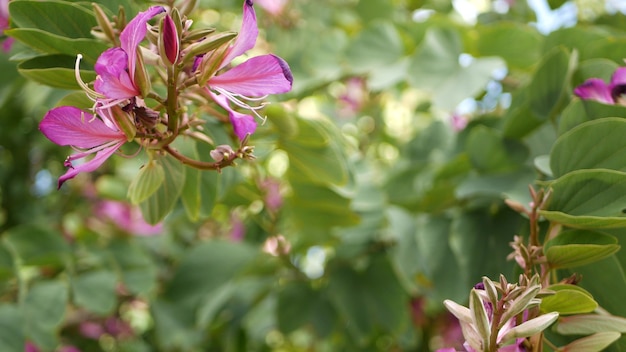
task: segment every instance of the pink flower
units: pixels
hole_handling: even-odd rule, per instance
[[[146,11],[138,13],[136,17],[131,20],[120,34],[120,47],[111,48],[103,52],[97,60],[94,69],[98,75],[94,84],[95,91],[101,95],[97,97],[104,107],[120,103],[133,98],[141,94],[139,86],[135,79],[135,73],[137,65],[137,52],[140,42],[144,39],[147,29],[147,22],[158,14],[164,12],[165,8],[161,6],[153,6]]]
[[[606,83],[602,80],[598,78],[592,78],[585,81],[585,82],[574,89],[574,93],[582,99],[587,100],[592,100],[607,104],[612,104],[625,103],[621,100],[621,96],[626,93],[626,67],[619,67],[612,76],[610,83]]]
[[[58,189],[67,180],[72,178],[82,172],[92,172],[101,165],[127,141],[125,134],[120,130],[109,115],[109,109],[99,110],[101,120],[90,113],[71,106],[61,106],[48,111],[38,127],[46,137],[56,144],[76,148],[79,152],[68,157],[63,164],[70,169],[58,179]],[[96,155],[88,161],[75,165],[73,161],[85,158],[92,154]]]
[[[228,112],[236,134],[242,141],[247,134],[253,134],[256,128],[256,122],[252,116],[239,113],[231,108],[231,103],[242,108],[249,110],[259,117],[258,111],[263,105],[252,106],[245,101],[257,101],[263,99],[270,94],[277,94],[289,92],[292,87],[293,78],[288,64],[281,58],[271,54],[251,58],[244,62],[219,74],[212,77],[208,80],[208,91],[212,98]],[[243,22],[238,35],[234,42],[227,50],[218,67],[220,69],[230,64],[234,59],[254,47],[258,34],[257,21],[252,0],[245,0],[243,6]],[[206,60],[210,59],[212,55],[205,55]]]
[[[120,229],[130,234],[141,236],[150,236],[162,233],[163,229],[162,224],[152,225],[148,224],[144,219],[139,208],[125,202],[111,201],[101,201],[96,208],[96,215],[100,218],[109,220]]]
[[[4,30],[9,28],[9,11],[8,6],[9,0],[0,0],[0,36],[4,35]],[[8,52],[10,49],[14,40],[13,38],[6,38],[2,44],[3,51]]]
[[[38,347],[34,344],[31,342],[27,341],[25,344],[25,348],[24,351],[27,352],[38,352],[40,351]]]

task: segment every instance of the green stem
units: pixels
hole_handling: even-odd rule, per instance
[[[167,68],[167,102],[166,109],[168,116],[168,130],[172,132],[174,136],[178,135],[179,120],[178,103],[178,96],[177,81],[178,71],[175,65],[171,65],[171,66]]]

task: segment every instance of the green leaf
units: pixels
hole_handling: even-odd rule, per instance
[[[319,299],[319,293],[314,290],[306,283],[294,282],[286,285],[278,292],[277,315],[278,328],[282,332],[288,334],[303,326],[309,322],[313,313],[315,308],[312,303]],[[307,302],[307,304],[301,304],[301,302]]]
[[[579,285],[584,288],[592,294],[594,298],[602,308],[614,315],[622,316],[626,316],[626,307],[623,303],[623,297],[615,292],[626,292],[626,280],[625,271],[623,265],[617,257],[618,253],[603,260],[571,270],[567,270],[564,274],[564,276],[575,274],[582,278]]]
[[[599,78],[609,83],[613,74],[619,66],[618,64],[611,60],[600,58],[582,61],[576,71],[572,80],[573,85],[582,84],[586,80],[590,78]]]
[[[112,256],[115,260],[116,266],[119,270],[118,272],[124,285],[131,293],[138,294],[144,294],[148,293],[155,288],[157,279],[157,269],[151,258],[146,251],[135,241],[129,238],[119,238],[112,241],[106,249]]]
[[[559,334],[570,335],[586,335],[601,332],[613,331],[621,333],[626,333],[626,318],[611,315],[593,314],[582,314],[574,316],[561,317],[558,322],[555,329]]]
[[[525,146],[518,141],[505,139],[499,136],[498,132],[485,126],[478,126],[472,130],[466,142],[466,149],[473,166],[481,173],[505,173],[519,169],[521,165],[526,159],[529,153]]]
[[[200,216],[200,209],[202,200],[200,190],[201,171],[197,169],[187,168],[185,172],[185,181],[181,195],[181,199],[188,217],[193,221],[197,221]]]
[[[600,232],[585,230],[572,230],[562,232],[556,237],[546,243],[544,248],[544,252],[551,268],[570,268],[588,264],[605,258],[618,251],[620,248],[615,237]]]
[[[574,285],[559,284],[547,287],[550,290],[555,291],[555,294],[544,297],[541,301],[540,308],[543,313],[553,312],[557,312],[561,315],[567,315],[588,313],[593,311],[599,306],[590,293],[579,287]]]
[[[61,36],[72,38],[91,38],[91,29],[98,25],[92,12],[79,4],[66,1],[54,0],[43,1],[29,0],[15,0],[10,2],[9,7],[12,23],[15,27],[26,28],[34,28]]]
[[[604,168],[622,171],[626,171],[626,139],[622,137],[626,134],[626,119],[616,118],[604,118],[587,122],[577,126],[559,137],[554,146],[551,153],[551,168],[556,178],[571,171],[582,169],[597,169]]]
[[[57,345],[57,333],[60,329],[65,313],[69,295],[67,286],[64,282],[58,281],[37,281],[30,289],[27,293],[21,308],[25,322],[25,330],[29,338],[37,345],[45,349],[54,349]]]
[[[528,85],[517,90],[514,95],[512,103],[505,117],[504,128],[504,135],[511,138],[522,138],[547,121],[556,117],[570,97],[569,84],[574,71],[577,57],[568,53],[564,48],[557,46],[544,56]]]
[[[75,57],[79,54],[82,54],[85,60],[93,65],[101,53],[110,47],[99,40],[84,38],[73,39],[53,34],[42,30],[26,28],[18,28],[5,31],[6,34],[11,36],[42,53],[49,54],[63,54]]]
[[[289,178],[292,191],[292,195],[285,199],[286,203],[284,209],[287,213],[288,217],[299,230],[309,234],[308,241],[312,240],[311,234],[317,234],[327,236],[330,234],[330,229],[334,227],[356,225],[359,220],[358,216],[352,211],[350,205],[352,200],[339,194],[328,187],[299,181],[300,177],[294,176],[293,172],[289,171]]]
[[[594,352],[603,350],[621,337],[621,334],[614,332],[600,332],[593,335],[578,339],[566,345],[559,348],[560,351],[573,352]]]
[[[81,89],[76,81],[74,65],[77,58],[65,55],[57,54],[56,55],[40,56],[21,62],[18,66],[18,71],[27,78],[40,83],[53,87],[72,90]],[[80,70],[80,74],[84,82],[89,82],[95,80],[97,74],[93,71]]]
[[[563,47],[557,47],[545,56],[534,75],[532,80],[528,87],[529,89],[528,101],[531,111],[538,117],[544,120],[554,117],[569,96],[569,81],[572,75],[577,57],[568,53]]]
[[[165,179],[165,172],[163,166],[158,162],[154,160],[150,160],[147,164],[142,167],[129,186],[127,195],[133,204],[138,204],[144,201],[153,194],[162,186]]]
[[[11,254],[4,245],[0,245],[0,282],[14,277],[14,268],[13,259]]]
[[[403,53],[402,41],[395,27],[391,24],[387,22],[376,22],[365,29],[353,40],[347,50],[347,58],[351,68],[360,73],[366,72],[380,68],[398,61],[401,57]]]
[[[256,257],[257,249],[244,243],[235,243],[219,241],[211,241],[199,245],[187,252],[170,282],[167,284],[164,295],[166,299],[177,301],[192,301],[197,302],[201,297],[223,285],[235,276]]]
[[[185,180],[185,167],[181,162],[168,155],[154,160],[162,165],[165,177],[159,188],[143,202],[139,205],[146,222],[153,224],[157,224],[167,215],[172,211],[178,200],[183,188]]]
[[[348,182],[350,177],[345,153],[340,145],[341,141],[340,137],[334,138],[336,135],[335,127],[331,125],[328,121],[298,119],[298,135],[291,139],[281,139],[278,146],[285,151],[289,157],[290,166],[296,169],[310,180],[320,184],[327,184],[344,185]]]
[[[22,225],[10,229],[5,237],[6,244],[15,254],[21,261],[22,265],[38,265],[36,266],[51,265],[60,266],[64,264],[70,249],[66,241],[60,233],[34,225]]]
[[[459,57],[462,53],[462,43],[459,35],[454,29],[429,29],[420,47],[411,58],[407,80],[412,86],[430,91],[433,95],[434,104],[444,109],[453,110],[462,100],[476,95],[481,92],[492,77],[494,71],[505,67],[503,60],[497,57],[485,58],[472,58],[466,66],[459,63]]]
[[[602,169],[593,169],[589,170],[579,170],[571,172],[554,181],[550,186],[552,190],[551,199],[546,210],[540,211],[541,215],[552,221],[576,228],[610,228],[626,226],[626,177],[626,173],[618,171]]]
[[[478,35],[477,50],[480,56],[498,56],[503,58],[510,67],[526,69],[537,63],[540,59],[540,54],[539,49],[542,37],[536,28],[530,26],[525,24],[510,22],[497,22],[492,24],[478,27]],[[516,43],[516,45],[511,45],[511,43]]]
[[[397,333],[408,322],[409,316],[405,303],[407,299],[406,294],[397,280],[390,263],[384,255],[379,255],[372,258],[369,266],[363,272],[358,272],[346,267],[335,268],[332,273],[328,289],[328,294],[333,305],[347,325],[348,330],[357,341],[366,341],[375,332]],[[355,295],[355,291],[360,293]]]
[[[626,106],[605,104],[590,100],[586,100],[574,99],[563,111],[559,124],[558,133],[561,135],[578,125],[588,121],[609,117],[617,117],[626,118]]]
[[[91,312],[101,315],[106,315],[112,311],[115,306],[117,299],[116,287],[117,281],[117,277],[114,272],[102,270],[97,270],[81,274],[73,278],[72,283],[72,288],[73,298],[75,303]]]
[[[22,329],[23,317],[19,309],[15,305],[4,303],[0,305],[0,350],[5,351],[24,351],[25,336]]]
[[[547,2],[551,9],[556,9],[562,6],[566,1],[567,0],[547,0]]]

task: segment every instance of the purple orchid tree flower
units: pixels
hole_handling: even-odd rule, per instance
[[[4,35],[4,30],[9,28],[9,11],[8,7],[9,3],[9,0],[0,0],[0,36]],[[12,44],[14,40],[13,38],[7,38],[2,41],[2,50],[5,52],[9,52],[11,48]]]
[[[287,63],[281,58],[275,55],[269,54],[251,58],[238,65],[210,78],[207,89],[212,98],[221,106],[228,111],[229,115],[237,136],[243,140],[246,135],[254,133],[257,125],[253,116],[239,113],[232,108],[230,103],[242,108],[249,110],[263,120],[257,111],[265,105],[252,106],[246,101],[259,101],[271,94],[277,94],[289,92],[292,87],[293,77]],[[235,58],[240,56],[255,46],[258,33],[257,21],[252,0],[245,0],[243,6],[243,19],[240,31],[234,42],[227,50],[218,68],[222,69],[231,63]]]
[[[135,72],[137,68],[137,52],[139,44],[145,37],[147,30],[147,22],[158,14],[165,12],[165,8],[161,6],[154,6],[143,12],[141,12],[129,22],[120,35],[120,47],[111,48],[103,52],[97,60],[94,68],[97,75],[94,87],[97,99],[104,108],[121,103],[141,95],[140,87],[135,79]]]
[[[582,99],[587,100],[592,100],[607,104],[624,104],[625,102],[621,100],[621,96],[626,93],[626,67],[619,67],[614,73],[611,78],[611,80],[609,84],[598,78],[592,78],[585,81],[585,82],[574,89],[575,94]]]
[[[66,181],[83,172],[92,172],[101,165],[127,141],[127,137],[118,127],[110,115],[110,109],[98,109],[101,119],[76,107],[68,106],[61,106],[48,111],[38,127],[44,135],[53,142],[62,146],[71,146],[80,151],[68,157],[63,164],[70,169],[58,179],[58,189]],[[74,160],[83,159],[95,153],[94,157],[83,163],[74,166]]]

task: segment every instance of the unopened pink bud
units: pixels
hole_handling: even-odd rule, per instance
[[[175,24],[172,18],[168,13],[163,19],[163,24],[161,36],[162,49],[162,53],[170,64],[176,64],[179,54],[179,41],[178,32]]]

